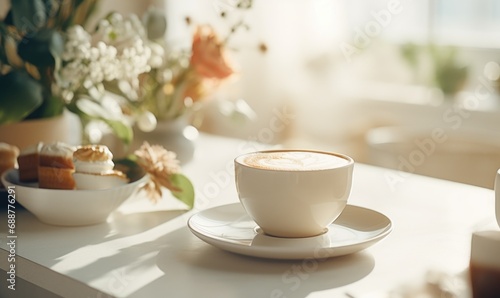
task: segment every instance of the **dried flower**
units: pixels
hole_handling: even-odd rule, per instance
[[[162,186],[172,191],[180,191],[180,189],[173,185],[171,179],[172,175],[180,172],[180,166],[175,153],[167,150],[163,147],[158,145],[151,145],[147,142],[144,142],[140,148],[133,153],[138,157],[138,163],[149,175],[150,181],[143,186],[143,188],[153,202],[156,202],[162,198]]]

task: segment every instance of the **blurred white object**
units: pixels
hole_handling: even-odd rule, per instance
[[[156,128],[157,124],[157,120],[155,116],[151,112],[147,111],[146,111],[140,115],[137,120],[137,125],[140,130],[144,132],[150,132],[154,130]]]
[[[415,174],[419,174],[493,189],[493,182],[491,178],[500,167],[500,144],[491,132],[485,131],[456,131],[439,127],[428,127],[393,126],[389,127],[381,127],[369,130],[366,136],[366,141],[368,148],[368,162],[375,165]],[[403,179],[409,174],[402,174]]]
[[[496,218],[497,222],[499,227],[500,227],[500,168],[497,172],[495,182],[495,200]]]
[[[471,244],[470,269],[470,277],[473,296],[475,298],[487,298],[500,297],[500,242],[500,231],[496,230],[496,231],[491,230],[489,231],[482,231],[473,233]]]
[[[221,113],[225,116],[238,123],[250,122],[256,120],[257,116],[255,112],[248,104],[244,99],[240,98],[234,101],[230,100],[221,100],[219,103],[219,108]]]

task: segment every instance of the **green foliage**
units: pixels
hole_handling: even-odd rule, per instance
[[[417,67],[419,62],[418,58],[418,54],[421,49],[419,49],[416,45],[412,43],[408,43],[401,46],[401,52],[403,56],[411,66],[415,68]]]
[[[465,85],[468,75],[468,67],[460,61],[457,48],[446,46],[441,46],[430,44],[421,46],[409,43],[404,45],[400,48],[402,56],[415,71],[418,72],[423,58],[428,58],[432,64],[432,72],[429,76],[431,83],[437,87],[446,95],[453,95],[460,91]]]
[[[11,7],[13,23],[20,33],[28,34],[28,35],[36,32],[46,26],[47,20],[46,8],[42,0],[11,0]]]
[[[432,46],[430,49],[435,67],[434,79],[438,87],[442,90],[444,94],[448,94],[453,95],[462,89],[466,81],[468,73],[468,67],[458,62],[458,53],[456,48],[448,47],[442,47]]]
[[[76,114],[81,118],[83,122],[88,122],[92,120],[97,120],[105,122],[113,131],[118,138],[122,140],[124,144],[129,145],[133,138],[133,131],[130,125],[126,121],[123,117],[114,117],[110,116],[110,112],[103,106],[89,98],[79,98],[78,100],[74,101],[66,107],[71,111]]]
[[[171,177],[171,181],[175,188],[181,189],[178,191],[172,191],[173,196],[187,205],[191,209],[193,208],[195,195],[194,188],[192,184],[188,178],[182,174],[172,174]]]
[[[133,138],[133,131],[130,125],[126,124],[124,120],[116,120],[110,119],[103,117],[97,119],[95,120],[100,120],[106,123],[113,131],[117,137],[121,140],[122,140],[125,145],[130,145],[131,142]]]
[[[137,159],[135,155],[130,155],[126,157],[119,159],[113,161],[115,165],[115,169],[119,170],[126,174],[126,175],[130,180],[132,182],[136,181],[142,178],[146,173],[142,168],[137,162]]]
[[[42,86],[35,80],[24,70],[14,70],[3,76],[0,76],[0,90],[2,90],[2,94],[0,96],[0,124],[5,124],[14,123],[20,121],[26,117],[43,103]]]
[[[49,96],[43,100],[42,104],[24,119],[34,119],[49,118],[55,115],[59,115],[63,113],[65,105],[60,98],[53,96]]]
[[[65,103],[62,98],[52,92],[55,83],[57,78],[56,71],[61,62],[61,56],[64,49],[64,41],[62,35],[70,25],[84,23],[95,9],[98,0],[10,0],[11,7],[5,18],[0,21],[0,82],[2,93],[0,97],[0,125],[30,119],[45,118],[59,115],[63,112]]]
[[[25,61],[42,68],[54,67],[57,59],[61,56],[64,49],[64,42],[61,34],[51,29],[44,28],[35,33],[24,36],[18,46],[18,55]]]

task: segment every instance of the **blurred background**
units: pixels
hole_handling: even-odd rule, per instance
[[[229,54],[237,70],[237,76],[217,91],[203,108],[203,116],[196,124],[201,131],[287,147],[339,151],[350,155],[358,162],[388,167],[396,179],[409,177],[398,171],[422,174],[492,188],[495,173],[500,166],[500,80],[500,2],[493,0],[275,0],[247,0],[252,8],[240,13],[235,6],[242,1],[229,0],[141,1],[124,0],[118,1],[104,0],[94,17],[98,18],[113,10],[126,14],[132,12],[140,15],[152,5],[165,11],[167,18],[166,40],[173,46],[184,47],[190,44],[192,33],[186,25],[186,19],[198,23],[209,23],[222,32],[229,31],[228,20],[242,19],[249,28],[235,34],[231,41]]]
[[[500,166],[499,62],[500,2],[492,0],[356,1],[327,0],[305,1],[255,1],[245,17],[251,28],[244,36],[240,50],[234,53],[242,76],[220,96],[243,97],[258,116],[252,121],[230,124],[231,119],[220,116],[217,109],[211,109],[202,129],[220,134],[273,143],[280,143],[287,147],[303,147],[344,152],[351,155],[360,162],[492,188],[494,175]],[[166,1],[167,12],[171,20],[189,14],[198,19],[216,21],[218,9],[231,7],[231,1]],[[256,41],[268,45],[264,55],[251,48]],[[176,28],[172,27],[171,39],[175,40]]]

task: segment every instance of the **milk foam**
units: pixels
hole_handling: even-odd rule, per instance
[[[284,151],[280,152],[264,152],[254,153],[243,157],[239,160],[245,164],[252,167],[264,169],[296,171],[321,170],[341,167],[347,165],[349,161],[341,157],[330,154],[316,152],[296,151]]]

